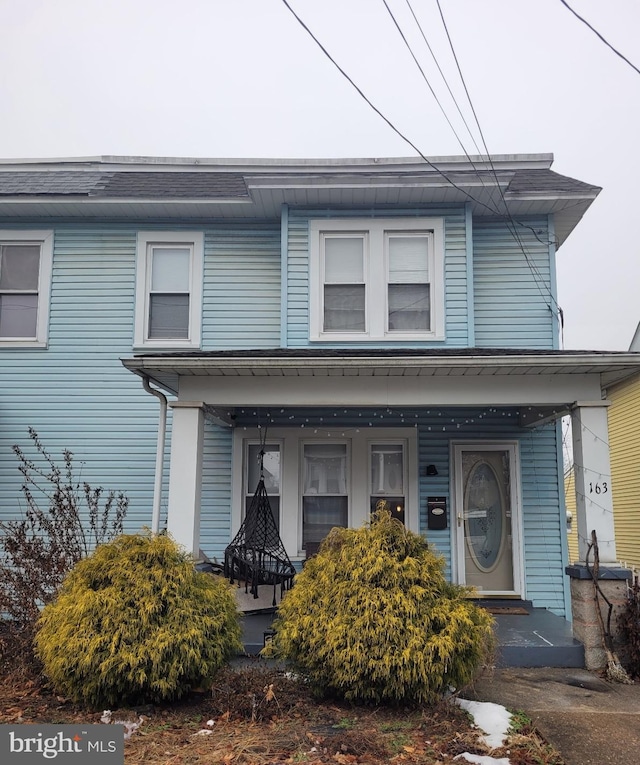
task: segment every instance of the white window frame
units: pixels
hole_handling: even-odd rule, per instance
[[[52,230],[0,230],[0,244],[29,244],[40,245],[40,256],[38,286],[37,292],[38,296],[36,331],[35,337],[0,338],[0,347],[17,347],[46,348],[48,341],[49,313],[53,259],[53,244],[54,234]]]
[[[304,520],[303,515],[305,494],[304,489],[305,466],[304,459],[304,452],[305,446],[321,445],[325,444],[345,446],[345,487],[346,491],[344,495],[340,494],[325,494],[320,496],[347,496],[347,527],[351,527],[354,510],[353,506],[352,454],[351,455],[352,444],[351,439],[343,437],[327,437],[325,438],[300,438],[298,442],[298,456],[299,460],[298,471],[299,480],[298,521],[299,530],[298,535],[298,550],[303,551],[303,542]]]
[[[405,525],[412,531],[419,533],[420,527],[418,453],[417,429],[404,427],[355,429],[347,428],[343,437],[338,426],[332,436],[309,433],[310,428],[269,428],[268,443],[279,443],[281,448],[280,535],[288,555],[293,560],[304,560],[306,554],[302,547],[303,446],[307,443],[347,443],[348,483],[349,493],[349,527],[356,528],[362,526],[370,518],[370,457],[371,445],[383,443],[404,444],[406,485],[405,492]],[[233,438],[232,519],[231,538],[238,532],[244,516],[244,477],[245,443],[255,443],[255,436],[250,437],[247,431],[241,428],[235,428]]]
[[[443,218],[415,218],[374,218],[312,219],[309,223],[310,251],[310,340],[323,342],[383,342],[440,341],[445,339],[444,229]],[[427,332],[388,330],[388,259],[386,243],[386,233],[400,235],[403,231],[409,234],[425,233],[429,238],[428,267],[429,274],[431,327]],[[365,255],[364,269],[366,296],[365,309],[366,323],[365,332],[324,331],[324,256],[323,244],[325,236],[340,233],[362,233],[364,237]]]
[[[249,485],[249,446],[261,446],[261,440],[253,438],[244,438],[242,446],[242,487],[245,492],[241,512],[243,520],[245,515],[246,499],[254,494],[257,487]],[[282,439],[276,438],[268,438],[266,444],[268,446],[277,445],[280,456],[280,483],[278,496],[280,500],[281,505],[282,501],[283,469],[283,444]],[[279,508],[279,526],[282,526],[282,521],[281,508]]]
[[[137,237],[136,272],[136,296],[134,346],[141,348],[199,348],[201,344],[204,255],[204,236],[203,232],[182,231],[178,232],[156,231],[139,231]],[[158,338],[150,339],[148,335],[151,269],[151,249],[153,245],[182,245],[190,248],[189,301],[189,326],[187,338]]]
[[[369,497],[378,496],[384,497],[397,495],[401,493],[404,499],[405,508],[408,502],[409,483],[408,476],[408,446],[406,438],[392,438],[385,437],[377,439],[369,439],[367,447],[368,453],[367,457],[368,461],[368,485]],[[397,446],[401,447],[402,461],[402,492],[395,492],[391,494],[384,495],[374,490],[372,483],[372,465],[371,460],[374,446]],[[405,518],[408,516],[405,509]]]

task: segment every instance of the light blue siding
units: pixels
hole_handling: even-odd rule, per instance
[[[523,246],[513,236],[507,222],[474,220],[474,272],[475,334],[477,347],[554,348],[554,302],[548,239],[547,218],[539,220],[526,220],[529,227],[516,226],[519,239]]]
[[[353,217],[443,217],[445,222],[445,341],[419,343],[428,347],[467,346],[469,342],[468,331],[468,321],[466,235],[465,208],[400,209],[359,212],[339,210],[299,210],[292,208],[288,210],[288,280],[287,307],[287,339],[289,347],[300,348],[312,346],[309,340],[309,296],[310,292],[309,255],[309,220],[316,218]],[[366,341],[360,344],[356,343],[332,344],[341,347],[372,346]],[[415,342],[406,343],[392,342],[385,345],[394,347],[417,346]]]
[[[133,531],[151,523],[151,515],[159,402],[143,391],[140,379],[124,369],[119,359],[133,355],[136,251],[136,228],[116,225],[103,227],[59,226],[55,232],[48,349],[0,348],[3,388],[0,398],[0,518],[13,517],[19,504],[21,482],[12,445],[28,446],[27,427],[34,427],[51,453],[58,459],[64,448],[73,452],[82,482],[125,491],[130,500],[127,527]],[[208,226],[205,231],[205,278],[203,324],[204,348],[278,347],[280,335],[280,222],[270,223]],[[211,508],[220,500],[218,491],[205,497]],[[166,480],[160,524],[166,523]],[[222,521],[220,533],[212,531],[211,545],[226,531]],[[167,451],[171,433],[169,413]],[[176,227],[153,226],[158,230]]]
[[[150,524],[158,415],[158,402],[143,391],[140,380],[124,369],[118,358],[131,355],[133,334],[135,248],[135,230],[106,228],[58,228],[55,236],[49,338],[49,349],[0,349],[3,383],[0,398],[0,518],[11,518],[22,505],[20,490],[21,482],[11,445],[18,444],[31,454],[27,432],[29,426],[34,427],[47,448],[58,463],[65,448],[73,452],[79,480],[108,489],[123,490],[131,500],[126,527],[133,531]]]
[[[231,517],[232,453],[232,429],[206,423],[203,456],[203,472],[201,505],[200,546],[209,556],[222,562],[225,548],[230,543]]]
[[[241,226],[219,226],[205,230],[205,283],[203,299],[203,350],[232,348],[241,349],[279,347],[281,331],[280,223],[269,224],[245,224]]]

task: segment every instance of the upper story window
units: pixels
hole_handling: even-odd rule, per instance
[[[0,231],[0,346],[45,347],[47,342],[47,337],[53,250],[53,231]]]
[[[381,219],[323,219],[310,221],[310,339],[323,341],[349,341],[444,340],[444,230],[442,218]]]
[[[138,232],[136,322],[135,346],[199,347],[201,338],[201,326],[204,238],[202,233],[186,232]]]

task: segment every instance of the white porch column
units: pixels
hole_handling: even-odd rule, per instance
[[[199,553],[202,464],[204,421],[203,402],[178,402],[170,403],[173,413],[171,446],[167,530],[174,539],[197,558]]]
[[[592,402],[576,402],[572,408],[573,453],[574,465],[578,536],[580,561],[585,562],[592,531],[596,531],[598,543],[600,564],[609,566],[617,564],[611,481],[610,453],[608,435],[607,409],[609,402],[603,400]],[[589,563],[593,565],[593,555]]]

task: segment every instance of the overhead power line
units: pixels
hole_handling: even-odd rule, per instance
[[[558,315],[563,337],[564,322],[563,311],[549,286],[528,252],[518,230],[518,225],[530,229],[541,244],[552,244],[542,240],[533,227],[515,220],[509,208],[502,188],[498,182],[497,172],[493,163],[483,131],[460,65],[446,21],[441,7],[440,0],[435,0],[456,66],[486,154],[497,185],[498,190],[504,206],[506,216],[508,220],[507,225],[512,236],[521,250],[542,298],[546,302],[547,298],[542,289],[544,287],[553,305],[546,304],[552,313],[556,310]],[[410,7],[409,0],[405,0]]]
[[[579,14],[564,0],[559,1],[577,18],[584,24],[606,45],[618,56],[633,69],[640,75],[640,69],[610,43],[606,40],[602,34],[597,30],[583,17]]]
[[[357,92],[361,97],[378,116],[406,143],[414,150],[423,161],[443,178],[454,188],[476,204],[496,215],[496,210],[483,202],[459,186],[440,168],[435,164],[420,150],[416,144],[396,127],[393,123],[368,97],[331,55],[324,46],[291,6],[287,0],[281,0],[296,20],[313,40],[323,53]]]

